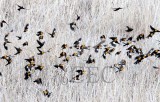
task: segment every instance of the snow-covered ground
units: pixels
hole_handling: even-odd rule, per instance
[[[1,28],[0,29],[0,57],[6,54],[11,55],[17,52],[15,51],[14,46],[24,49],[20,55],[13,57],[13,62],[6,67],[6,60],[0,60],[0,72],[2,72],[2,76],[0,78],[0,102],[160,102],[160,70],[152,68],[152,66],[160,66],[160,60],[154,57],[150,57],[146,59],[138,65],[134,65],[134,58],[130,59],[126,56],[126,47],[118,46],[114,49],[117,51],[121,50],[122,52],[118,57],[113,54],[107,56],[106,60],[102,59],[103,48],[99,53],[95,53],[93,48],[86,50],[82,56],[78,58],[75,57],[70,60],[68,64],[65,63],[66,72],[55,68],[54,65],[63,62],[58,57],[61,51],[61,45],[65,43],[72,46],[75,40],[82,38],[82,42],[88,46],[93,46],[100,42],[100,36],[104,34],[107,38],[105,43],[108,44],[111,40],[107,37],[116,36],[119,38],[133,36],[135,39],[138,34],[144,33],[146,37],[150,30],[150,25],[154,26],[155,28],[160,29],[160,0],[0,0],[0,20],[6,20],[8,24]],[[30,79],[24,81],[24,75],[25,71],[24,67],[27,63],[24,59],[34,55],[36,59],[36,64],[42,64],[46,67],[41,71],[33,71]],[[143,40],[135,43],[137,47],[141,47],[145,54],[152,48],[159,49],[158,40],[160,40],[160,36],[158,32],[152,38]],[[73,83],[69,82],[72,73],[71,68],[77,68],[77,66],[82,67],[88,72],[82,77],[83,81],[79,83]],[[45,51],[52,48],[50,53],[47,53],[42,56],[38,56],[36,47],[38,46],[36,40],[39,38],[35,35],[39,31],[43,31],[45,44],[43,50]],[[115,73],[113,69],[105,67],[115,64],[122,60],[124,58],[127,62],[125,70],[119,73]],[[7,51],[3,48],[4,36],[10,31],[13,29],[8,38],[13,43],[8,44],[9,50]],[[78,28],[74,31],[71,30],[68,24],[76,20],[77,14],[82,18],[77,23]],[[84,62],[88,59],[90,53],[97,63],[88,65]],[[43,95],[43,90],[47,89],[52,92],[49,98]],[[37,78],[42,78],[43,85],[39,85],[32,82]],[[52,38],[46,33],[52,32],[53,28],[56,28],[56,34],[54,38]],[[18,11],[17,9],[17,4],[23,6],[29,10]],[[125,32],[127,26],[133,27],[134,31],[129,33]],[[91,82],[87,82],[89,69],[91,73],[95,73],[91,77]],[[29,41],[29,47],[22,47],[22,42]],[[24,33],[24,26],[28,23],[29,25],[28,32]],[[123,9],[116,12],[112,10],[116,7],[122,7]],[[70,54],[77,50],[64,50],[69,54]],[[22,36],[22,40],[17,40],[16,36]],[[95,77],[98,82],[93,83]]]

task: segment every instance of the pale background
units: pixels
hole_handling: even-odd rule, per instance
[[[112,55],[107,56],[107,60],[103,60],[101,56],[103,52],[103,50],[96,54],[94,53],[94,49],[85,52],[85,54],[78,58],[74,58],[67,64],[65,64],[67,72],[64,72],[59,69],[55,69],[52,65],[62,62],[62,59],[57,58],[61,50],[60,46],[65,43],[72,45],[74,41],[81,37],[82,37],[82,43],[92,46],[100,42],[99,37],[103,34],[107,36],[106,45],[111,41],[107,37],[116,36],[119,38],[132,36],[136,37],[138,34],[143,33],[147,36],[150,30],[149,26],[151,25],[160,30],[160,0],[0,0],[0,20],[6,20],[9,25],[0,29],[0,55],[8,54],[13,55],[16,51],[13,46],[21,47],[23,42],[28,41],[30,46],[22,48],[23,52],[19,55],[13,58],[13,63],[5,68],[6,60],[0,60],[0,71],[3,75],[0,79],[0,102],[160,102],[160,70],[154,69],[151,66],[159,66],[160,61],[154,57],[150,57],[138,65],[134,65],[134,59],[129,59],[126,55],[126,47],[116,47],[116,51],[122,50],[122,54],[118,56]],[[99,73],[106,66],[112,65],[119,62],[122,58],[127,60],[127,64],[123,72],[115,74],[113,69],[109,69],[104,72],[106,80],[110,81],[115,80],[111,83],[106,83],[102,81],[93,84],[84,82],[80,83],[69,83],[66,85],[62,85],[60,81],[53,78],[57,75],[69,78],[70,66],[86,66],[98,67]],[[45,67],[43,71],[32,71],[32,78],[26,81],[24,79],[24,72],[25,74],[24,66],[27,64],[24,59],[32,56],[35,55],[36,60],[36,64],[43,64]],[[153,47],[158,49],[160,46],[156,40],[160,39],[159,33],[156,33],[154,37],[149,39],[143,40],[137,43],[136,42],[137,47],[142,47],[145,54]],[[47,50],[52,47],[51,53],[44,54],[43,56],[37,56],[36,46],[38,46],[36,42],[37,37],[36,34],[39,30],[45,32],[44,40],[46,43],[42,50]],[[13,29],[8,38],[13,43],[9,45],[9,51],[4,50],[3,45],[3,41],[4,35]],[[80,15],[81,19],[77,23],[79,29],[74,32],[70,30],[69,23],[76,20],[76,14]],[[86,61],[90,53],[96,60],[96,64],[86,65],[85,62]],[[52,39],[46,32],[52,32],[53,27],[57,29],[56,37]],[[47,89],[52,93],[50,98],[45,97],[41,91]],[[43,85],[38,85],[32,82],[36,79],[36,78],[42,77]],[[22,5],[28,9],[17,12],[17,4]],[[125,33],[126,25],[131,27],[135,30],[130,33]],[[29,29],[27,33],[23,33],[24,26],[29,22]],[[121,7],[125,9],[115,12],[111,9],[115,7]],[[19,42],[16,37],[14,37],[22,34],[23,38]],[[70,54],[74,52],[74,50],[67,50],[66,52]]]

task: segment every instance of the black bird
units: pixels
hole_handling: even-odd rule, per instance
[[[38,49],[43,47],[45,43],[45,41],[43,42],[39,42],[41,41],[37,40],[37,43],[40,45],[37,47]]]
[[[43,79],[39,78],[33,81],[34,82],[38,84],[42,84],[42,80]]]
[[[38,55],[42,55],[46,52],[39,50],[41,49],[37,48],[39,52]]]
[[[7,24],[7,22],[3,20],[2,20],[0,24],[1,27],[3,27],[4,23]]]
[[[130,26],[125,26],[127,27],[127,30],[124,31],[129,32],[133,31],[133,28],[128,27]]]
[[[31,71],[30,73],[29,71],[25,73],[25,78],[23,79],[27,80],[30,76],[31,78]]]
[[[136,41],[142,40],[140,39],[144,39],[144,34],[139,34],[141,35],[138,35],[136,39],[138,40]]]
[[[76,18],[77,21],[80,20],[80,16],[77,15],[77,20]]]
[[[41,70],[45,67],[41,65],[37,65],[39,66],[35,67],[35,70],[38,70],[43,71]]]
[[[47,90],[44,90],[43,92],[44,96],[47,96],[49,98],[51,94],[52,93]]]
[[[18,8],[17,10],[19,11],[23,9],[27,9],[22,6],[18,5],[17,4]]]
[[[28,30],[29,24],[26,24],[25,28],[24,26],[24,32],[27,32]]]
[[[77,75],[83,75],[85,72],[85,70],[77,70],[75,71],[79,74]]]
[[[15,36],[19,39],[17,40],[21,40],[22,38],[22,36]]]
[[[82,39],[83,38],[80,38],[74,42],[74,45],[78,45]]]
[[[117,55],[118,55],[122,52],[120,51],[119,51],[114,54]]]
[[[124,8],[119,7],[117,8],[113,8],[114,11],[117,11]]]
[[[36,61],[35,60],[34,56],[31,57],[27,59],[25,59],[27,63],[28,62],[31,63],[32,61]]]
[[[91,59],[91,55],[89,55],[89,57],[87,61],[85,62],[88,64],[95,63],[95,59]]]
[[[147,38],[154,37],[152,36],[156,33],[154,32],[150,32],[148,36],[147,37]]]
[[[9,56],[7,60],[6,58],[7,64],[5,66],[9,65],[10,63],[11,65],[12,60]]]
[[[70,23],[70,29],[73,31],[75,31],[75,27],[77,26],[75,22],[71,22],[73,23]]]
[[[54,28],[52,32],[53,33],[47,33],[52,36],[50,37],[53,38],[54,38],[56,29]]]
[[[153,33],[154,32],[160,32],[160,30],[158,30],[154,28],[150,25],[150,27]]]
[[[159,67],[153,66],[154,69],[159,69]]]
[[[15,48],[17,52],[13,55],[17,55],[21,53],[22,51],[22,49],[20,48],[15,47]]]
[[[0,71],[0,76],[2,76],[2,73]]]
[[[28,42],[27,41],[23,43],[23,46],[28,46]]]
[[[8,46],[5,45],[8,43],[4,42],[3,45],[6,51],[7,49],[8,51]]]

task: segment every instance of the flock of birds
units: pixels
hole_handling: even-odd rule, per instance
[[[160,58],[160,51],[159,49],[155,49],[153,48],[146,53],[144,54],[141,48],[135,47],[137,46],[133,44],[141,40],[145,40],[145,38],[149,38],[153,37],[153,35],[159,32],[160,32],[160,30],[158,30],[155,28],[151,26],[150,27],[151,31],[147,37],[144,36],[144,34],[139,34],[134,40],[133,36],[127,38],[109,37],[110,41],[111,39],[110,46],[109,44],[105,44],[106,39],[107,39],[105,35],[100,36],[100,42],[96,45],[92,47],[90,46],[86,46],[85,44],[81,44],[82,38],[77,39],[73,44],[73,46],[69,46],[68,44],[62,44],[61,46],[62,52],[59,53],[59,59],[63,59],[62,63],[55,64],[54,67],[63,71],[66,71],[64,62],[65,63],[68,63],[72,57],[80,57],[83,53],[84,55],[84,50],[89,50],[94,49],[95,53],[97,53],[102,49],[103,51],[102,58],[105,59],[107,58],[107,55],[110,55],[114,53],[114,51],[116,56],[121,54],[122,51],[119,51],[115,52],[116,45],[117,46],[121,46],[127,47],[126,52],[127,50],[127,56],[131,59],[133,54],[136,55],[134,64],[138,64],[144,60],[146,58],[152,56],[156,56],[154,57]],[[34,74],[30,72],[33,70],[37,70],[42,71],[44,67],[43,65],[36,65],[35,62],[35,55],[28,58],[24,59],[27,63],[25,67],[24,66],[25,71],[24,75],[24,79],[27,80],[32,77],[32,74]],[[38,51],[37,55],[41,56],[46,53],[49,53],[51,49],[51,48],[46,51],[43,51],[42,48],[45,44],[45,41],[43,41],[44,36],[44,32],[40,31],[38,31],[36,35],[37,35],[38,39],[37,40],[37,44],[40,46],[37,46],[37,51]],[[3,55],[1,58],[2,60],[6,60],[7,62],[6,66],[10,65],[12,63],[12,59],[16,56],[20,55],[23,50],[19,47],[14,47],[17,52],[13,55]],[[126,65],[126,60],[122,59],[120,62],[115,64],[109,67],[116,70],[115,73],[118,73],[124,70],[124,66]],[[84,75],[86,72],[86,70],[79,69],[74,73],[78,73],[69,81],[71,82],[73,82],[81,79],[79,78]],[[8,46],[7,45],[11,43],[13,43],[8,40],[9,33],[7,33],[4,38],[4,43],[3,43],[5,51],[6,50],[8,50]],[[87,61],[86,59],[86,64],[93,64],[97,61],[93,58],[92,57],[91,53],[88,57]],[[73,31],[75,31],[78,27],[76,23],[77,22],[71,22],[69,25],[70,29]],[[51,38],[54,38],[56,34],[56,28],[54,28],[52,32],[47,34],[50,35]],[[76,49],[76,52],[69,54],[65,52],[65,49]],[[48,97],[50,97],[51,93],[47,89],[43,91],[43,94]],[[1,28],[9,24],[4,20],[3,20],[0,22],[0,26]],[[34,83],[41,84],[43,82],[41,78],[38,78],[33,81]],[[128,26],[126,28],[126,32],[132,32],[134,29]],[[22,6],[19,6],[18,4],[18,11],[24,10],[28,10]],[[26,24],[25,28],[24,26],[24,32],[27,32],[29,28],[29,24]],[[27,47],[29,44],[29,42],[24,42],[22,45]],[[117,11],[122,9],[124,8],[114,8],[113,11]],[[22,40],[22,36],[16,36],[18,40]],[[78,21],[80,20],[80,16],[77,15],[77,17],[76,21]],[[154,66],[153,68],[159,68],[155,66]],[[2,73],[0,73],[0,76],[2,76]],[[10,31],[13,32],[13,31],[14,30]]]

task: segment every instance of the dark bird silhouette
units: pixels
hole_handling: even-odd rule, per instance
[[[153,66],[154,69],[159,69],[159,67]]]
[[[119,51],[114,54],[117,55],[118,55],[122,52],[120,51]]]
[[[39,78],[33,81],[34,82],[38,84],[42,84],[42,80],[43,79]]]
[[[46,90],[44,91],[43,92],[44,96],[47,96],[49,98],[51,94],[52,93],[47,90]]]
[[[25,28],[24,26],[24,32],[27,32],[28,30],[29,24],[26,24]]]
[[[23,79],[27,80],[30,76],[31,78],[31,71],[30,73],[29,71],[25,73],[25,78]]]
[[[17,4],[18,8],[17,10],[20,11],[25,9],[27,9],[22,6],[18,5]]]
[[[2,76],[2,73],[0,71],[0,76]]]
[[[55,68],[59,68],[64,71],[65,71],[64,66],[63,64],[58,64],[54,65]]]
[[[160,30],[155,29],[155,28],[150,25],[150,27],[153,33],[154,32],[160,32]]]
[[[70,29],[73,31],[75,31],[75,27],[77,27],[76,23],[75,22],[71,22],[73,23],[70,23]]]
[[[39,66],[35,67],[35,70],[38,70],[43,71],[41,70],[45,67],[41,65],[37,65]]]
[[[13,55],[17,55],[21,53],[22,51],[22,49],[20,48],[15,47],[15,48],[17,52]]]
[[[80,20],[80,16],[78,14],[77,17],[76,21],[77,19],[77,21]]]
[[[11,57],[9,57],[6,59],[7,63],[5,66],[9,65],[9,63],[10,65],[12,61]]]
[[[87,61],[85,62],[88,64],[95,63],[95,59],[91,59],[91,55],[89,55],[89,57]]]
[[[154,32],[150,32],[148,36],[147,37],[147,38],[154,37],[152,36],[156,33]]]
[[[28,46],[28,42],[27,41],[23,43],[23,46]]]
[[[46,41],[42,42],[38,40],[37,39],[37,43],[40,45],[37,47],[38,49],[43,47],[45,43],[45,42]]]
[[[33,55],[32,57],[31,57],[27,59],[25,59],[25,61],[30,63],[31,65],[32,60],[34,63],[35,59]]]
[[[8,46],[6,44],[8,43],[4,42],[3,45],[6,51],[7,49],[8,51]]]
[[[52,32],[53,33],[47,33],[52,36],[50,37],[53,38],[54,38],[56,30],[55,27]]]
[[[117,11],[124,8],[119,7],[117,8],[113,8],[114,11]]]
[[[139,34],[141,35],[138,35],[136,39],[138,40],[136,41],[142,40],[140,39],[144,39],[144,34]]]
[[[130,26],[125,26],[127,27],[127,30],[124,31],[129,32],[133,31],[133,28],[128,27]]]
[[[39,50],[41,49],[37,48],[39,52],[39,53],[36,54],[41,55],[42,55],[46,52]]]
[[[2,20],[0,24],[1,28],[2,27],[5,25],[3,24],[7,24],[7,22],[3,20]]]
[[[22,36],[15,36],[19,39],[17,40],[21,40],[22,38]]]

